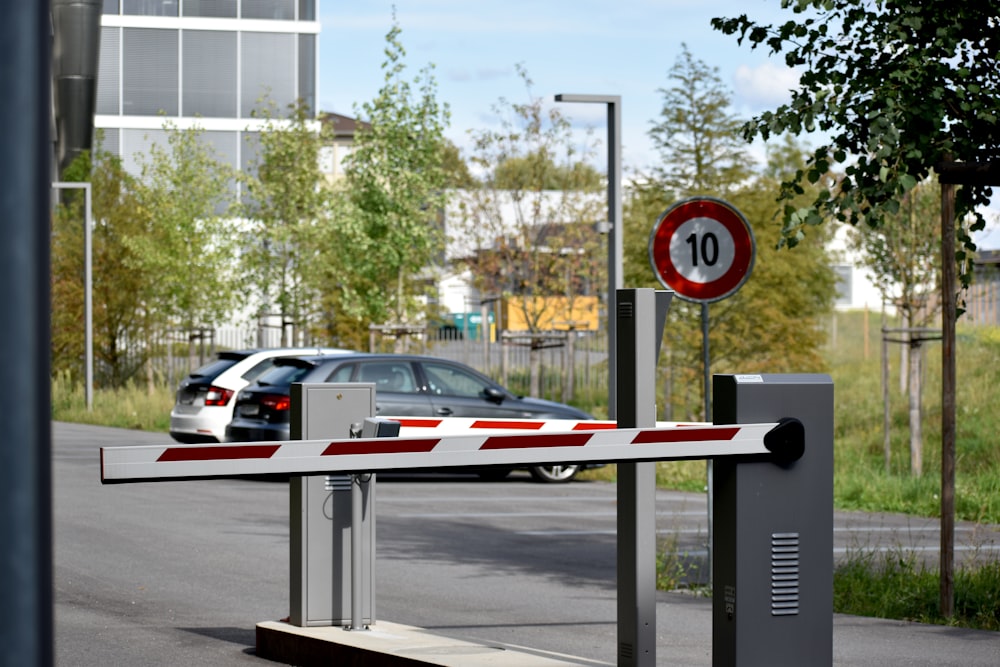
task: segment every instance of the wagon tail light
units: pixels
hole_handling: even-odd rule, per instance
[[[290,397],[281,395],[265,395],[258,400],[263,407],[275,412],[290,411]]]
[[[210,386],[207,391],[204,403],[205,406],[226,406],[234,394],[233,390],[223,388],[215,386]]]

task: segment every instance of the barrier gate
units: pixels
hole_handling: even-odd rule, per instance
[[[655,364],[670,293],[630,288],[618,291],[618,428],[530,433],[508,431],[447,436],[374,437],[392,434],[395,423],[365,417],[374,413],[374,390],[368,385],[314,387],[300,384],[295,391],[302,441],[101,448],[102,483],[208,478],[283,473],[303,477],[292,485],[292,623],[342,625],[358,631],[375,622],[374,579],[374,472],[378,470],[603,461],[618,462],[618,666],[651,667],[656,664],[655,460],[713,458],[713,616],[712,652],[714,665],[832,666],[833,492],[833,385],[828,375],[716,375],[713,387],[715,422],[711,425],[669,426],[655,424]],[[364,438],[318,438],[323,422],[339,431],[344,425],[329,401],[345,398],[352,404],[351,425]],[[321,541],[333,546],[308,557],[311,548]],[[335,503],[332,522],[322,509],[327,501]]]

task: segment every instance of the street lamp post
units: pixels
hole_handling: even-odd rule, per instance
[[[557,102],[578,103],[599,103],[607,105],[608,163],[608,188],[608,275],[607,292],[608,378],[608,419],[617,419],[616,390],[617,361],[616,357],[617,337],[615,311],[616,291],[623,287],[623,250],[622,205],[620,186],[622,173],[621,158],[621,97],[616,95],[591,95],[559,94],[554,97]]]
[[[655,522],[655,462],[631,462],[618,463],[617,500],[617,575],[618,579],[617,626],[620,667],[653,667],[656,663],[655,621],[656,613],[654,589],[656,573]],[[621,186],[621,96],[560,94],[555,97],[556,102],[607,104],[608,166],[608,275],[607,308],[609,378],[608,417],[618,421],[619,427],[634,427],[647,418],[655,423],[655,408],[649,410],[647,400],[655,403],[655,397],[643,396],[632,405],[623,405],[620,413],[617,405],[618,371],[617,291],[623,287],[623,236]],[[635,378],[635,359],[623,360],[622,372]],[[633,349],[635,344],[625,340],[627,346]]]
[[[87,411],[91,411],[93,406],[93,386],[94,382],[93,371],[93,317],[92,294],[92,188],[90,182],[52,182],[52,189],[83,189],[85,194],[84,247],[85,262],[84,273],[85,329],[85,398]]]

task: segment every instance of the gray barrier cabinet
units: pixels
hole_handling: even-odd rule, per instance
[[[773,422],[792,416],[802,424],[805,437],[801,457],[794,460],[743,461],[736,457],[714,458],[713,637],[713,664],[743,667],[753,665],[822,667],[832,665],[833,509],[833,383],[827,375],[764,375],[715,375],[713,385],[715,424]]]
[[[375,502],[375,475],[362,478],[344,474],[327,475],[292,476],[290,480],[290,624],[298,626],[343,626],[351,624],[354,600],[352,592],[352,511],[352,482],[359,483],[362,498],[361,517],[361,614],[366,625],[375,620],[374,574]],[[373,383],[292,384],[291,396],[291,438],[295,440],[324,438],[339,439],[352,437],[352,428],[375,414],[375,387]]]

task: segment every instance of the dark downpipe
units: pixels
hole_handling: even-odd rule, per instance
[[[80,153],[92,147],[99,53],[101,4],[100,0],[52,0],[52,60],[55,157],[59,177]]]
[[[50,102],[50,16],[48,2],[5,2],[0,27],[0,89],[5,97],[0,107],[0,239],[0,284],[5,286],[5,315],[0,326],[0,362],[8,387],[17,388],[18,405],[7,413],[0,445],[0,654],[4,664],[49,666],[53,663],[53,611],[50,399],[49,388],[49,210],[52,108]]]

